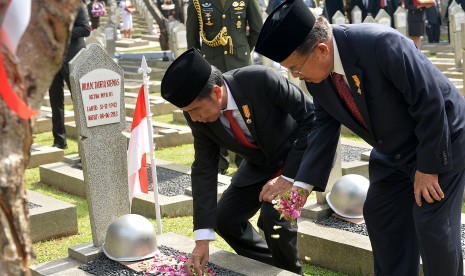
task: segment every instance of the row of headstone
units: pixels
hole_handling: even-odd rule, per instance
[[[459,5],[453,0],[449,8],[449,22],[450,38],[452,46],[454,50],[455,67],[462,69],[462,35],[461,37],[462,24],[465,23],[465,13],[461,6]]]
[[[394,15],[394,25],[397,30],[405,35],[407,32],[407,11],[402,7],[398,7]],[[380,9],[380,10],[374,19],[371,15],[367,16],[363,22],[364,23],[377,23],[391,27],[391,21],[392,21],[391,17],[384,9]],[[362,13],[361,9],[357,6],[352,9],[351,13],[352,23],[362,23]],[[337,11],[331,19],[333,24],[346,24],[346,17],[341,11]]]
[[[186,29],[185,25],[175,20],[171,20],[173,21],[169,21],[168,25],[169,42],[169,46],[172,51],[174,55],[174,59],[178,57],[187,50],[187,46]]]

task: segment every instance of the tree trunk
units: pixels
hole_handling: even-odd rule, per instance
[[[24,173],[30,158],[30,152],[32,141],[32,129],[34,120],[25,120],[21,119],[9,109],[2,97],[0,97],[0,239],[0,275],[30,275],[29,268],[32,252],[32,245],[29,230],[28,208],[24,178]],[[70,32],[81,0],[31,0],[31,18],[27,29],[23,35],[18,47],[16,57],[12,56],[5,47],[1,48],[4,63],[10,85],[16,94],[31,107],[38,109],[54,75],[61,66],[66,48],[70,39]],[[0,0],[0,25],[3,20],[9,0]]]
[[[160,34],[159,41],[161,49],[165,51],[169,50],[169,40],[167,27],[163,16],[156,5],[150,0],[144,0],[145,6],[146,4],[147,9],[155,20],[160,30]]]

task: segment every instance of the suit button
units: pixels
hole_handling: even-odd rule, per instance
[[[224,55],[227,55],[227,51],[224,51]]]
[[[226,16],[224,13],[222,16],[223,19],[227,17]]]
[[[401,155],[399,154],[397,154],[393,157],[398,160],[399,159],[401,158]]]
[[[383,144],[383,140],[379,140],[377,141],[378,145],[382,145]]]

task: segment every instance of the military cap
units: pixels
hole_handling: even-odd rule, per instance
[[[196,49],[191,48],[176,59],[168,68],[162,80],[161,87],[161,94],[163,98],[178,107],[182,108],[190,104],[195,100],[207,83],[211,74],[211,66]]]
[[[256,46],[255,51],[277,62],[281,62],[290,56],[295,49],[303,42],[313,27],[315,22],[315,17],[306,5],[303,0],[286,0],[273,10],[271,14],[267,18],[260,32]]]

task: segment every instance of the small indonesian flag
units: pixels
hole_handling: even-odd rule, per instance
[[[128,167],[129,200],[131,205],[133,197],[137,194],[144,193],[148,194],[148,184],[147,167],[146,156],[150,151],[147,120],[146,107],[144,95],[144,86],[142,85],[139,92],[136,105],[131,130],[131,134],[127,153]]]

